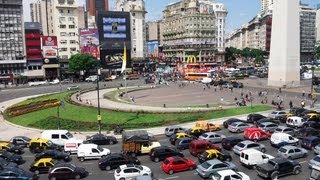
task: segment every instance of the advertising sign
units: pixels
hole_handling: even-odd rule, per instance
[[[112,39],[125,39],[126,37],[126,30],[127,32],[126,25],[126,18],[124,17],[120,18],[110,17],[104,17],[102,18],[103,26],[103,33],[104,31],[103,37],[107,39],[107,38]]]
[[[80,51],[81,53],[90,54],[96,58],[98,59],[100,58],[99,43],[99,34],[97,29],[80,29]]]
[[[42,46],[43,54],[43,58],[57,58],[57,37],[55,36],[43,36],[42,39]]]
[[[151,42],[147,42],[147,50],[146,54],[147,52],[146,56],[150,58],[151,57],[159,57],[159,48],[158,50],[159,45],[158,41],[153,41]]]
[[[213,12],[213,6],[209,4],[201,3],[200,6],[200,14],[212,14]]]

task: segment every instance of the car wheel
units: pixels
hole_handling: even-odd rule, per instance
[[[110,141],[109,144],[112,145],[115,143],[112,141]]]
[[[159,162],[159,158],[155,158],[154,160],[155,162]]]
[[[189,169],[191,171],[195,168],[192,166],[190,166]]]
[[[277,180],[278,178],[279,173],[277,172],[273,172],[271,175],[271,179],[273,180]]]
[[[264,149],[263,147],[261,150],[262,153],[265,153],[266,151],[265,147]]]
[[[82,162],[84,162],[85,158],[84,160],[84,157],[80,157],[79,160]]]
[[[168,173],[168,174],[172,175],[174,173],[173,170],[169,170]]]
[[[50,180],[56,180],[56,178],[55,177],[51,177]]]
[[[80,179],[81,177],[79,174],[75,176],[75,179]]]
[[[35,174],[39,175],[39,170],[37,170],[36,169]]]
[[[236,129],[238,130],[235,132],[240,133],[241,132],[240,129]]]
[[[125,178],[121,178],[118,180],[125,180]]]
[[[287,159],[292,160],[292,157],[290,156],[288,156]]]
[[[294,174],[296,175],[300,174],[301,170],[301,167],[300,166],[296,166],[294,169]]]
[[[305,153],[304,152],[303,157],[307,157],[307,153]]]
[[[112,169],[111,168],[110,166],[106,166],[106,170],[108,171]]]

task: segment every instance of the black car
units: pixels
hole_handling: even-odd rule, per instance
[[[253,123],[263,118],[267,118],[266,117],[260,114],[249,114],[247,117],[247,122],[252,123]]]
[[[87,137],[86,142],[95,144],[100,145],[105,145],[110,144],[108,145],[116,144],[118,142],[116,138],[113,136],[108,136],[101,134],[94,134],[96,135],[89,136]]]
[[[151,160],[157,162],[161,161],[167,158],[168,157],[175,156],[184,157],[183,153],[178,150],[178,149],[166,146],[161,146],[153,148],[152,148],[149,154]]]
[[[50,169],[48,173],[48,178],[52,180],[53,179],[78,179],[83,178],[89,175],[88,171],[85,170],[85,168],[76,166],[72,164],[66,163],[63,163],[59,164]]]
[[[0,171],[0,179],[12,179],[17,180],[17,179],[21,180],[25,179],[26,180],[36,180],[40,178],[34,173],[27,171],[24,170],[17,167],[7,167]]]
[[[100,169],[103,170],[109,170],[118,168],[120,165],[129,164],[134,164],[139,165],[141,164],[139,160],[136,158],[131,156],[127,156],[119,153],[113,153],[115,154],[111,154],[105,157],[100,159],[98,164]]]
[[[23,159],[21,155],[16,155],[18,154],[11,153],[5,150],[1,150],[3,151],[0,151],[0,157],[4,159],[9,162],[13,162],[18,164],[19,165],[24,163],[26,161],[24,160]]]
[[[228,128],[229,125],[235,122],[246,122],[246,121],[238,119],[239,118],[231,118],[223,122],[223,126],[226,128]]]
[[[7,167],[17,167],[18,165],[17,164],[13,162],[9,162],[4,159],[5,158],[0,158],[0,170]]]
[[[14,136],[10,141],[12,144],[23,147],[27,147],[28,146],[31,139],[25,136]]]
[[[187,129],[186,131],[185,129],[185,133],[191,136],[199,138],[197,137],[201,136],[203,133],[207,132],[203,129]]]
[[[270,178],[273,180],[277,179],[282,176],[290,174],[294,174],[296,175],[300,173],[301,171],[301,165],[296,161],[289,160],[285,158],[273,158],[275,159],[270,159],[267,163],[256,165],[256,171],[257,171],[259,176],[266,178]]]
[[[42,152],[35,155],[35,159],[36,161],[42,158],[51,158],[59,160],[64,160],[66,162],[73,160],[72,159],[70,155],[66,153],[62,152],[58,150],[46,150]]]
[[[221,144],[224,149],[229,150],[230,150],[236,145],[240,142],[244,140],[245,139],[236,136],[232,136],[230,137],[226,137],[226,138],[222,140]]]
[[[294,114],[296,116],[297,116],[306,110],[306,109],[299,107],[294,107],[290,109],[289,113]]]
[[[257,125],[261,125],[260,124],[265,122],[269,122],[279,125],[280,123],[280,121],[271,119],[272,118],[263,118],[257,121],[256,122]]]
[[[24,152],[23,147],[9,143],[8,146],[2,146],[2,149],[7,150],[5,151],[11,152],[17,154],[23,154]]]
[[[300,117],[305,117],[307,114],[312,113],[318,114],[318,112],[313,110],[305,110],[303,111],[299,114],[297,115]]]
[[[317,146],[320,142],[320,138],[316,136],[307,136],[309,137],[305,137],[302,141],[301,146],[302,147],[306,149],[313,150],[315,146]]]
[[[231,161],[232,159],[232,158],[229,152],[225,151],[226,150],[218,151],[214,150],[214,153],[210,152],[210,150],[208,150],[198,155],[198,159],[199,163],[202,163],[208,160],[215,159],[217,159],[223,161]]]
[[[320,129],[320,122],[318,121],[308,121],[304,123],[302,127],[311,127],[316,129]]]
[[[189,147],[189,145],[193,139],[194,138],[186,137],[185,138],[181,138],[176,141],[175,140],[175,145],[177,149],[181,150],[188,149]]]
[[[302,139],[308,136],[316,136],[320,133],[319,132],[317,129],[310,127],[305,127],[303,128],[302,128],[295,132],[295,137],[296,137],[300,139]]]

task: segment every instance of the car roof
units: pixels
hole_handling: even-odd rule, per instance
[[[272,124],[276,124],[272,122],[263,122],[259,124],[267,125]]]
[[[208,153],[216,153],[221,152],[215,149],[209,149],[205,151]]]
[[[289,161],[288,159],[281,157],[275,157],[275,158],[268,160],[271,161],[269,160],[273,161],[277,163],[281,163]]]
[[[286,126],[285,126],[279,126],[276,128],[281,129],[294,129]]]
[[[215,172],[217,173],[224,176],[226,175],[230,175],[237,174],[234,170],[230,169],[222,169],[224,170],[219,170]]]
[[[52,160],[52,158],[42,158],[37,161],[39,162],[48,162]]]
[[[318,139],[320,138],[316,136],[308,136],[303,139],[306,139],[311,140]]]
[[[288,149],[293,149],[300,148],[295,146],[289,145],[284,145],[286,146],[282,146],[281,148]]]
[[[256,142],[254,142],[249,140],[246,140],[239,142],[245,144],[251,144]]]
[[[212,135],[217,134],[219,133],[211,132],[207,132],[203,134]]]
[[[211,165],[213,165],[223,163],[223,162],[217,159],[213,159],[211,160],[205,161]]]

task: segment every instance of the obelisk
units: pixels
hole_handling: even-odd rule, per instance
[[[299,0],[274,0],[273,8],[272,23],[271,43],[269,64],[268,83],[269,86],[286,87],[298,86],[300,83],[300,31]]]

